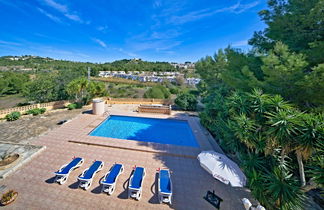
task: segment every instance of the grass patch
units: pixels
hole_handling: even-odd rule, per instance
[[[17,106],[17,104],[25,102],[27,100],[20,94],[16,94],[12,95],[0,96],[0,109],[12,108],[13,107]]]

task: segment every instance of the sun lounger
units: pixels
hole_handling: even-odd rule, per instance
[[[172,204],[171,197],[172,199],[172,184],[170,175],[170,171],[165,169],[161,169],[159,172],[158,184],[159,196],[159,202],[162,203],[167,203]]]
[[[84,188],[84,190],[86,190],[91,186],[94,175],[102,169],[104,164],[102,161],[95,161],[89,168],[84,170],[82,174],[78,177],[79,182],[80,180],[79,186],[80,188]]]
[[[77,157],[78,158],[74,158],[70,163],[63,165],[57,172],[53,172],[56,174],[55,181],[56,182],[58,182],[60,184],[64,184],[67,180],[70,173],[70,172],[79,167],[83,164],[84,160],[83,158]]]
[[[114,164],[112,167],[105,176],[103,181],[101,181],[102,187],[102,192],[106,192],[109,195],[113,194],[117,180],[119,176],[119,175],[123,173],[124,168],[122,164]]]
[[[145,169],[141,167],[136,167],[130,178],[128,189],[128,197],[135,198],[133,199],[140,200],[142,193],[142,186],[145,175]]]

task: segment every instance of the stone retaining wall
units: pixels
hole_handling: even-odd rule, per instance
[[[25,106],[17,107],[1,110],[0,111],[0,118],[2,118],[6,116],[8,114],[12,112],[19,112],[22,114],[27,111],[36,108],[46,108],[46,110],[51,110],[60,108],[64,108],[64,107],[72,102],[68,101],[55,101],[53,102],[49,102],[45,103],[35,104]]]
[[[2,110],[0,110],[0,118],[3,118],[8,114],[15,111],[19,112],[22,114],[29,110],[36,108],[46,108],[46,110],[50,110],[62,108],[66,107],[66,106],[74,101],[70,101],[66,100],[67,101],[58,101],[43,103],[24,106],[11,108]],[[172,101],[167,99],[158,99],[138,98],[105,98],[101,98],[106,101],[106,104],[151,104],[149,105],[156,104],[160,104],[169,105],[173,102]]]

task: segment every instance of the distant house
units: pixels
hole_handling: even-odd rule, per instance
[[[199,78],[186,78],[186,83],[189,85],[195,85],[200,84],[198,83],[202,80]]]

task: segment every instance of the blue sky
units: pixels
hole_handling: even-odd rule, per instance
[[[219,48],[223,48],[230,44],[234,47],[248,49],[247,40],[252,37],[253,32],[265,28],[257,14],[261,10],[266,8],[266,0],[140,0],[79,0],[75,1],[53,0],[0,0],[0,56],[7,55],[23,55],[27,54],[52,57],[58,59],[95,62],[106,62],[124,58],[129,59],[134,57],[152,61],[173,61],[177,62],[196,61],[202,57],[214,54]]]

